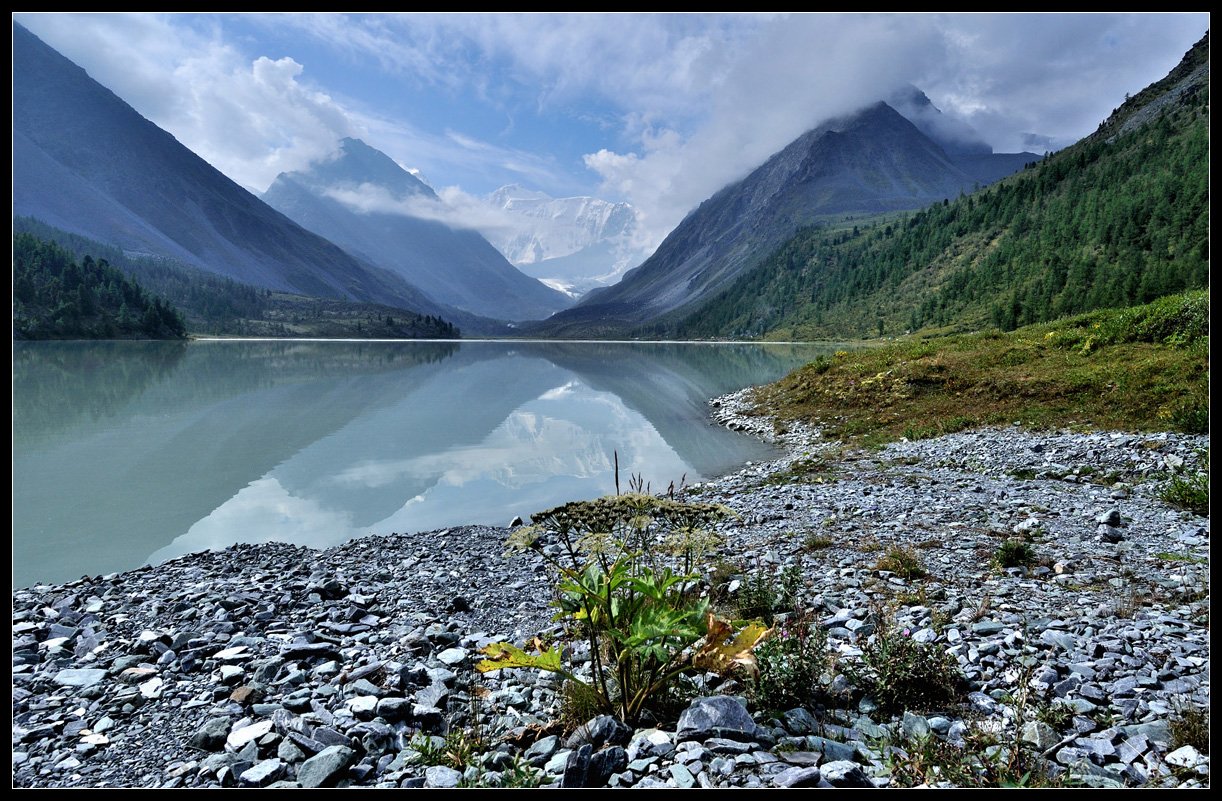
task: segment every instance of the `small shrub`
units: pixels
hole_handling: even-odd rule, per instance
[[[1048,703],[1041,704],[1036,707],[1036,719],[1046,724],[1059,733],[1068,730],[1072,724],[1074,713],[1074,708],[1068,704],[1053,701]]]
[[[962,747],[935,737],[904,741],[899,749],[886,749],[887,762],[893,786],[904,787],[928,786],[946,783],[958,788],[977,787],[1012,788],[1023,787],[1060,787],[1065,781],[1049,776],[1046,763],[1030,745],[1021,741],[1001,742],[995,734],[976,723],[968,726]]]
[[[1184,401],[1171,410],[1170,420],[1177,430],[1194,434],[1209,434],[1209,408],[1207,402],[1200,402]]]
[[[799,568],[794,564],[783,569],[778,577],[776,573],[765,569],[762,565],[758,565],[755,571],[746,577],[739,589],[736,601],[737,615],[743,619],[759,619],[770,626],[774,623],[776,613],[793,608],[797,605],[804,582]]]
[[[1034,547],[1029,543],[1020,539],[1006,539],[997,549],[994,556],[994,561],[997,566],[1002,569],[1014,567],[1029,567],[1035,564],[1037,560]]]
[[[916,441],[933,438],[939,435],[940,431],[937,427],[929,426],[914,426],[910,425],[905,427],[902,436],[909,441]]]
[[[1207,449],[1203,452],[1199,471],[1174,475],[1159,495],[1165,502],[1188,510],[1198,515],[1207,516],[1209,511],[1209,458]]]
[[[1209,754],[1209,711],[1189,704],[1185,704],[1176,709],[1174,716],[1169,720],[1169,724],[1172,737],[1172,750],[1186,745],[1190,745],[1205,754]]]
[[[927,573],[917,553],[912,549],[899,546],[892,546],[876,564],[875,569],[889,571],[905,579],[923,578]]]
[[[956,660],[943,646],[935,643],[919,643],[912,639],[908,630],[899,630],[887,619],[879,618],[877,631],[863,647],[860,666],[849,670],[853,677],[884,710],[896,712],[906,710],[930,710],[942,708],[950,704],[961,695],[965,680]]]
[[[826,631],[818,625],[817,617],[811,610],[796,611],[775,628],[773,635],[755,650],[759,672],[752,682],[752,694],[759,706],[767,711],[780,712],[798,706],[807,706],[816,696],[821,676],[829,662]]]

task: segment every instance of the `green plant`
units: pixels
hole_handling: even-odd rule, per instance
[[[1169,721],[1173,749],[1186,745],[1190,745],[1205,754],[1209,754],[1209,711],[1185,702],[1178,705]]]
[[[480,734],[475,729],[457,728],[447,733],[444,738],[425,735],[418,735],[410,741],[409,746],[419,754],[421,763],[427,765],[443,765],[457,770],[461,770],[473,763],[475,758],[485,750],[486,744]]]
[[[535,547],[544,531],[555,532],[562,550],[559,558],[540,551],[556,573],[556,619],[567,623],[570,633],[588,644],[592,675],[587,682],[562,662],[562,647],[534,642],[535,654],[509,643],[494,643],[482,649],[487,658],[476,666],[480,672],[526,667],[558,673],[571,685],[570,696],[590,701],[601,711],[633,723],[676,690],[682,675],[707,671],[726,673],[736,669],[754,670],[753,648],[769,633],[765,625],[755,622],[738,627],[709,613],[709,599],[699,596],[700,576],[690,572],[676,572],[673,564],[694,565],[697,549],[710,538],[698,533],[733,513],[720,505],[683,502],[636,493],[566,504],[534,515],[535,526],[518,528],[511,536],[511,548]]]
[[[1160,497],[1167,503],[1187,509],[1197,515],[1207,516],[1209,511],[1209,453],[1207,448],[1202,451],[1200,468],[1196,471],[1174,475],[1160,493]]]
[[[1176,429],[1187,433],[1200,434],[1209,434],[1209,408],[1207,402],[1191,401],[1185,401],[1176,405],[1170,412],[1171,421]]]
[[[760,619],[769,625],[773,623],[777,612],[794,608],[803,586],[803,581],[800,569],[795,565],[788,566],[781,571],[779,577],[775,573],[765,569],[762,564],[757,564],[756,570],[745,577],[739,589],[736,601],[738,617],[745,619]]]
[[[1036,705],[1035,710],[1035,719],[1046,724],[1058,732],[1064,732],[1071,726],[1074,715],[1073,707],[1066,703],[1060,703],[1056,700]]]
[[[1204,557],[1199,557],[1186,553],[1166,552],[1155,553],[1156,558],[1166,561],[1181,562],[1192,564],[1208,564],[1208,559]]]
[[[1014,726],[1000,727],[969,719],[960,744],[953,744],[935,736],[905,739],[900,749],[885,749],[894,784],[907,787],[945,782],[960,787],[1059,787],[1068,783],[1064,776],[1052,776],[1038,749],[1022,738],[1023,723],[1031,712],[1043,709],[1031,696],[1031,679],[1034,668],[1029,666],[1021,670],[1014,693],[1004,698],[1005,703],[1012,705]]]
[[[1037,559],[1034,548],[1030,543],[1020,539],[1007,539],[998,546],[993,558],[994,563],[1001,569],[1016,567],[1029,567],[1035,564]]]
[[[921,578],[927,574],[919,556],[913,549],[900,546],[891,546],[875,565],[875,569],[890,571],[903,578],[908,579]]]
[[[954,656],[937,643],[921,643],[912,639],[908,629],[897,629],[888,616],[878,616],[876,631],[863,646],[860,664],[849,667],[847,672],[883,709],[891,711],[935,709],[949,704],[960,696],[965,680]]]
[[[521,757],[517,755],[507,770],[503,771],[501,780],[497,786],[504,788],[537,788],[543,784],[544,777],[542,772],[525,762]]]
[[[816,696],[821,676],[829,664],[826,630],[821,627],[813,610],[796,610],[775,628],[773,635],[756,649],[758,672],[751,683],[753,697],[759,706],[769,711],[780,712],[794,707],[808,705]]]

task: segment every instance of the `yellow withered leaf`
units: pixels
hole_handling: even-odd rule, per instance
[[[512,644],[502,642],[487,645],[480,651],[488,657],[475,665],[477,671],[484,673],[510,668],[532,668],[557,672],[561,670],[560,661],[560,652],[559,648],[543,649],[537,654],[531,654]],[[534,643],[537,647],[542,644],[536,639]]]
[[[693,664],[698,667],[724,674],[735,668],[748,671],[753,675],[759,672],[753,649],[771,634],[772,630],[760,622],[749,623],[736,633],[730,622],[707,613],[707,633],[703,643],[693,656]]]

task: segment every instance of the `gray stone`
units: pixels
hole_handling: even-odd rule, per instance
[[[277,780],[283,774],[283,766],[279,758],[262,760],[239,775],[239,782],[245,785],[263,787]]]
[[[675,750],[674,742],[670,733],[657,729],[646,729],[636,731],[633,735],[627,750],[631,759],[640,756],[663,756]]]
[[[573,752],[566,749],[563,749],[556,752],[547,762],[544,767],[545,772],[552,775],[560,775],[565,771],[568,759]]]
[[[455,647],[446,649],[437,654],[437,659],[447,665],[454,666],[462,663],[467,658],[467,653],[464,649]]]
[[[798,707],[789,710],[784,713],[784,723],[789,732],[798,735],[802,735],[812,733],[818,729],[818,722],[810,712],[804,708]]]
[[[1068,652],[1073,651],[1077,646],[1077,639],[1072,635],[1067,633],[1046,629],[1040,635],[1040,641],[1048,645],[1058,647]]]
[[[711,696],[697,699],[681,713],[678,724],[677,739],[704,740],[713,736],[746,741],[758,739],[758,727],[749,715],[743,702],[736,698],[728,696]]]
[[[590,720],[575,730],[565,743],[566,748],[575,749],[587,743],[597,749],[606,744],[621,745],[627,745],[633,733],[633,729],[611,716],[607,715],[600,715]]]
[[[310,788],[331,786],[341,778],[355,757],[354,749],[341,745],[331,745],[301,764],[297,771],[297,781],[303,787]]]
[[[706,749],[710,752],[718,754],[729,755],[743,754],[751,751],[754,747],[753,743],[724,738],[714,737],[706,740],[704,744]]]
[[[64,686],[82,688],[90,687],[99,683],[107,676],[107,669],[96,669],[78,668],[60,670],[55,676],[53,680],[57,685]]]
[[[463,779],[463,774],[457,770],[441,765],[434,765],[427,768],[425,772],[425,786],[433,788],[456,788]]]
[[[932,716],[926,719],[930,728],[935,734],[944,736],[948,733],[953,721],[943,716]]]
[[[859,764],[845,759],[826,763],[821,768],[822,778],[835,787],[841,788],[850,787],[873,788],[875,785]]]
[[[854,746],[817,736],[808,736],[806,739],[808,748],[821,754],[826,760],[835,761],[852,761],[856,755],[856,750]]]
[[[593,750],[592,746],[587,743],[575,750],[569,751],[564,767],[560,786],[566,788],[583,788],[593,786],[589,781],[589,765]]]
[[[281,741],[277,748],[277,757],[285,763],[294,763],[300,761],[305,758],[305,753],[290,740],[286,738]]]
[[[226,745],[236,751],[244,747],[247,743],[251,743],[270,732],[273,726],[273,721],[269,719],[257,722],[231,731],[226,740]]]
[[[215,717],[210,719],[188,740],[188,745],[194,748],[205,751],[217,751],[224,747],[229,731],[231,720],[227,717]]]
[[[1164,757],[1164,761],[1168,764],[1179,767],[1186,768],[1193,768],[1199,764],[1209,761],[1196,748],[1191,745],[1185,745],[1177,749],[1168,753]]]
[[[1024,724],[1021,731],[1021,740],[1033,744],[1037,750],[1044,751],[1056,745],[1060,738],[1052,727],[1045,723],[1037,721],[1032,721]]]
[[[805,787],[813,787],[819,785],[822,775],[819,767],[790,767],[773,776],[772,780],[773,786],[786,788]]]
[[[560,743],[559,737],[555,735],[549,735],[533,743],[523,754],[523,759],[535,767],[542,767],[552,756],[559,749]]]
[[[693,787],[696,782],[695,777],[687,767],[681,764],[672,764],[669,769],[669,773],[679,788],[687,789]]]
[[[888,734],[888,731],[867,716],[860,716],[853,722],[853,727],[864,736],[871,739],[878,739],[882,738]]]
[[[930,735],[931,731],[928,721],[922,716],[911,713],[906,711],[903,716],[902,723],[902,730],[906,738],[913,740],[927,739]]]
[[[413,703],[409,699],[401,697],[385,697],[378,700],[376,707],[376,715],[390,722],[396,722],[408,719],[412,713]]]

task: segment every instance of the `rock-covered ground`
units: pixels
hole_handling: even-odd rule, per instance
[[[749,416],[742,394],[713,401],[716,422],[782,441],[789,455],[686,490],[694,500],[723,502],[738,513],[709,563],[722,566],[716,591],[732,600],[756,573],[801,575],[803,602],[816,610],[834,656],[825,701],[772,717],[730,694],[744,685],[712,681],[678,718],[636,730],[602,717],[570,733],[560,730],[559,682],[553,674],[523,670],[477,675],[471,669],[485,643],[554,633],[546,566],[536,553],[503,558],[507,529],[480,527],[362,539],[324,551],[278,544],[236,546],[130,572],[13,591],[13,785],[22,787],[415,786],[534,783],[592,786],[683,787],[888,786],[922,737],[961,748],[973,729],[990,730],[1001,743],[1026,743],[1060,780],[1094,786],[1208,786],[1208,755],[1176,743],[1173,731],[1189,710],[1209,710],[1208,519],[1174,508],[1158,498],[1168,473],[1194,469],[1208,438],[1177,435],[1034,433],[1017,428],[979,430],[867,451],[847,451],[797,426],[780,435],[771,421]],[[880,616],[954,655],[970,685],[962,703],[921,714],[886,715],[841,674],[876,632]],[[995,568],[991,557],[1006,538],[1029,539],[1038,560],[1029,567]],[[877,565],[893,546],[917,554],[927,576],[906,579]],[[1058,713],[1038,719],[1029,712],[1036,702]],[[446,751],[461,757],[463,771],[446,766]]]

